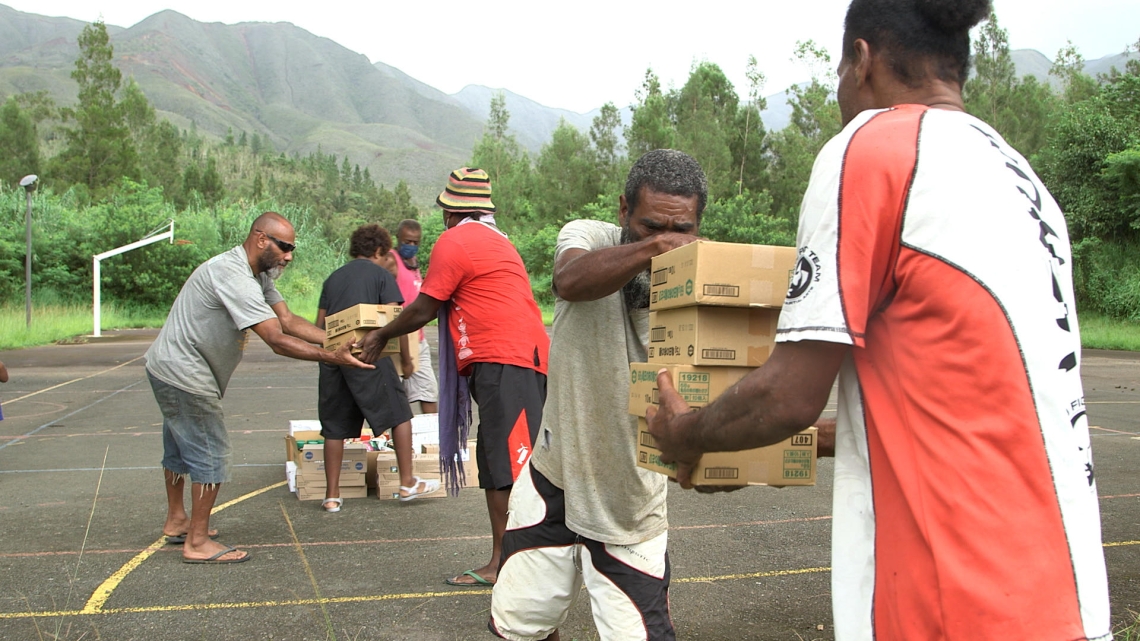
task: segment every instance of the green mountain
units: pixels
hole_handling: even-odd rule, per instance
[[[126,76],[132,76],[162,116],[182,128],[196,127],[198,131],[224,137],[228,129],[262,134],[278,151],[306,153],[319,147],[369,169],[375,180],[390,187],[402,179],[408,182],[416,199],[425,203],[434,197],[446,172],[465,162],[482,131],[482,122],[444,94],[418,90],[405,79],[379,70],[364,56],[287,23],[201,23],[173,11],[162,11],[127,29],[107,25],[115,50],[115,62]],[[79,51],[75,40],[85,24],[81,21],[28,14],[0,5],[0,98],[18,92],[47,90],[60,105],[75,103],[76,86],[69,76]]]

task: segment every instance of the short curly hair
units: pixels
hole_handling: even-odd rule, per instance
[[[643,187],[655,192],[684,197],[697,197],[697,220],[700,221],[708,199],[708,188],[705,173],[695,159],[681,151],[669,149],[657,149],[646,153],[635,162],[628,175],[624,190],[626,202],[631,212],[636,209]]]
[[[379,248],[383,255],[392,249],[392,242],[390,233],[384,228],[377,224],[367,224],[356,229],[351,235],[349,251],[351,258],[368,258],[374,256]]]

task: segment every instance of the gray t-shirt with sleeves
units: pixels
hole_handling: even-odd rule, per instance
[[[566,526],[580,535],[609,544],[634,544],[653,538],[667,530],[667,477],[636,467],[637,418],[628,414],[629,362],[644,362],[647,356],[648,310],[627,310],[620,291],[598,300],[583,302],[556,301],[549,360],[548,395],[532,460],[535,468],[565,492]],[[556,257],[569,249],[596,250],[620,245],[620,227],[596,220],[577,220],[564,225],[557,238]]]
[[[147,370],[158,379],[189,393],[205,396],[223,396],[231,376],[241,360],[248,337],[248,328],[277,316],[270,306],[284,300],[267,274],[253,275],[244,246],[240,245],[201,264],[187,280],[175,301],[160,334],[146,353]]]

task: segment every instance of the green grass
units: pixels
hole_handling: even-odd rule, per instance
[[[10,304],[0,305],[0,350],[12,349],[52,343],[93,334],[91,304],[34,304],[31,330],[25,329],[25,311],[23,305]],[[1092,314],[1082,314],[1079,320],[1084,348],[1140,351],[1140,324],[1115,320]],[[165,320],[166,310],[148,309],[104,303],[102,313],[103,332],[126,328],[160,327]],[[316,317],[317,301],[315,296],[288,300],[292,312],[311,321]],[[553,322],[553,309],[542,306],[541,310],[544,324],[548,326]],[[1135,639],[1140,641],[1140,630]]]
[[[36,304],[33,300],[31,326],[26,325],[25,306],[10,304],[0,305],[0,349],[11,349],[47,344],[93,334],[93,315],[91,304]],[[103,303],[101,326],[104,332],[117,329],[161,326],[165,319],[166,311]]]
[[[1093,314],[1081,314],[1079,320],[1082,343],[1084,348],[1134,351],[1140,351],[1140,323],[1117,320]]]
[[[1116,641],[1140,641],[1140,613],[1135,612],[1130,610],[1127,619],[1130,623],[1113,631],[1113,634]]]

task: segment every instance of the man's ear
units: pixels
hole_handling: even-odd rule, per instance
[[[868,83],[872,68],[872,57],[869,44],[863,39],[856,39],[853,44],[854,56],[852,64],[852,71],[856,82],[856,86],[861,87]]]
[[[628,203],[624,194],[620,194],[619,197],[619,226],[625,227],[630,214]]]

